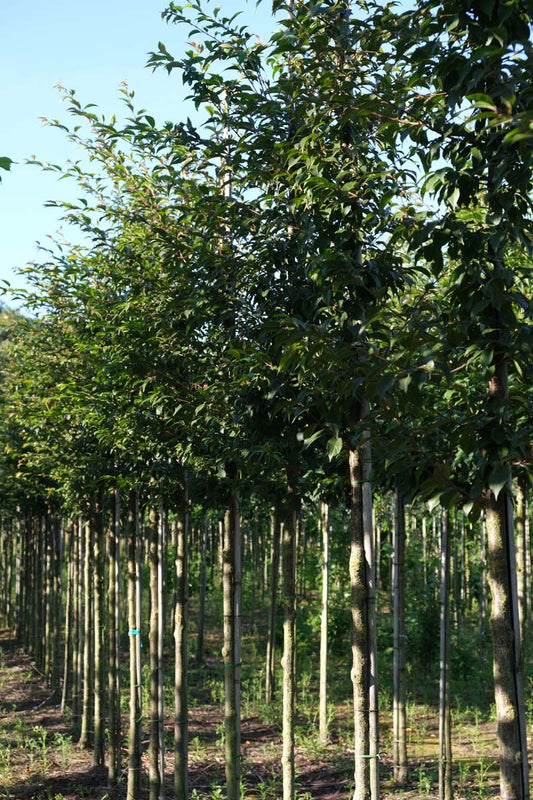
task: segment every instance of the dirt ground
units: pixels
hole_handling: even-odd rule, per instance
[[[106,786],[106,769],[93,766],[92,753],[73,744],[70,729],[41,674],[5,630],[0,636],[0,799],[5,800],[120,800],[126,796],[127,752],[123,751],[124,772],[121,784],[112,790]],[[480,800],[498,797],[494,723],[477,720],[465,721],[457,720],[454,726],[455,792],[457,798]],[[297,742],[298,800],[337,800],[350,797],[352,768],[349,743],[349,723],[346,719],[346,740],[338,733],[328,747],[317,746],[316,739],[301,737]],[[192,800],[224,798],[224,754],[220,743],[221,709],[213,704],[197,704],[191,709],[190,732],[190,787]],[[257,716],[244,716],[242,726],[244,800],[277,800],[281,795],[279,725],[265,723]],[[390,758],[386,752],[381,756],[382,797],[410,800],[437,796],[436,777],[436,753],[438,737],[434,715],[428,717],[422,709],[412,709],[410,723],[410,784],[401,790],[394,789],[390,776]],[[169,747],[166,763],[166,796],[172,798],[172,727],[170,719],[167,732]],[[146,755],[143,760],[144,784],[142,798],[148,798]],[[390,745],[390,732],[384,719],[383,751]]]

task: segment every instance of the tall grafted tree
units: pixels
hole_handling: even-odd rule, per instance
[[[496,715],[500,758],[500,787],[503,800],[520,800],[529,797],[528,759],[526,742],[511,489],[511,463],[524,452],[523,437],[512,429],[513,389],[519,382],[531,354],[530,324],[521,325],[521,316],[530,306],[519,290],[524,265],[512,258],[513,249],[531,250],[531,140],[516,141],[517,132],[502,126],[513,113],[519,115],[531,106],[530,78],[533,56],[530,42],[532,11],[530,3],[445,0],[420,4],[421,39],[409,55],[418,92],[412,103],[427,126],[422,134],[428,149],[424,167],[431,173],[424,187],[446,206],[444,218],[433,222],[421,251],[437,276],[442,273],[444,251],[453,267],[449,292],[450,307],[468,360],[479,359],[485,368],[486,396],[478,401],[478,415],[469,422],[477,427],[479,452],[475,455],[479,466],[471,497],[484,508],[487,534],[488,578],[492,597],[491,620]],[[443,159],[435,167],[430,158]]]
[[[224,522],[223,569],[224,644],[223,649],[225,695],[224,716],[225,738],[226,778],[228,800],[238,800],[241,795],[240,781],[241,769],[240,730],[241,660],[241,584],[242,580],[241,569],[241,539],[239,497],[235,486],[230,493],[229,508],[226,512]],[[234,481],[237,476],[233,474]]]

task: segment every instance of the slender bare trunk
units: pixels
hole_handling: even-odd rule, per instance
[[[86,748],[90,746],[92,739],[92,724],[93,720],[92,707],[92,698],[93,636],[92,591],[91,570],[93,545],[92,528],[87,521],[84,526],[84,634],[83,657],[83,685],[81,731],[79,742],[80,746]]]
[[[449,612],[449,579],[450,575],[449,562],[450,551],[449,540],[449,516],[447,511],[443,514],[441,534],[440,568],[441,572],[440,581],[440,669],[439,692],[439,800],[452,800],[452,759],[451,718],[449,688],[450,621]]]
[[[270,598],[268,609],[268,628],[267,639],[266,672],[265,692],[266,702],[269,703],[273,700],[275,693],[275,661],[276,639],[277,597],[278,584],[280,541],[281,524],[278,509],[273,509],[271,515],[271,556],[270,561],[271,565],[269,594]]]
[[[405,517],[403,500],[398,489],[395,489],[394,541],[393,584],[394,663],[393,668],[393,758],[394,780],[397,785],[405,785],[408,777],[408,768],[406,738],[406,663],[405,640],[405,599],[404,595],[405,579]]]
[[[150,576],[150,629],[149,638],[150,660],[150,723],[149,730],[150,734],[149,743],[149,800],[159,800],[162,777],[160,773],[159,748],[160,738],[160,729],[162,722],[159,717],[159,675],[161,668],[158,655],[159,623],[159,593],[158,589],[159,567],[159,541],[158,514],[155,508],[151,507],[149,512],[148,537]]]
[[[295,706],[296,672],[296,544],[297,512],[293,509],[289,509],[282,533],[281,549],[283,582],[284,631],[283,650],[283,709],[282,732],[282,764],[283,800],[294,800],[295,792],[295,760],[294,756],[295,734]]]
[[[326,743],[328,738],[327,699],[327,671],[328,649],[328,602],[329,580],[329,506],[326,501],[322,501],[321,506],[322,557],[322,590],[321,613],[320,658],[319,693],[319,736],[321,741]]]
[[[351,504],[351,539],[350,562],[352,631],[352,669],[351,673],[353,690],[354,726],[354,780],[355,786],[353,800],[371,800],[370,759],[369,691],[370,683],[370,658],[368,628],[368,588],[365,549],[365,534],[362,481],[362,456],[357,450],[350,450],[349,457]]]
[[[526,499],[524,486],[520,480],[516,487],[516,555],[518,606],[521,637],[523,643],[526,642],[527,598],[527,561],[526,554],[527,550],[526,533]]]
[[[185,486],[181,512],[177,525],[175,561],[176,589],[176,598],[174,632],[175,644],[175,754],[174,793],[176,800],[187,800],[188,794],[188,677],[187,673],[188,655],[187,641],[188,627],[188,540],[190,520],[188,492]],[[201,558],[203,562],[203,591],[205,604],[205,550],[206,518],[205,514],[202,532],[202,549]],[[202,608],[200,614],[204,613]]]
[[[363,432],[362,465],[362,474],[363,484],[362,489],[365,559],[365,566],[367,589],[367,612],[369,663],[369,749],[371,794],[372,800],[379,800],[379,701],[377,639],[376,622],[376,594],[375,577],[374,530],[373,499],[371,481],[372,463],[370,437],[369,431]],[[368,405],[365,400],[363,408],[365,416],[368,412]]]
[[[105,701],[104,678],[104,640],[103,636],[104,624],[103,614],[104,610],[104,532],[101,507],[92,509],[91,518],[91,524],[94,528],[94,545],[92,557],[94,562],[93,579],[94,611],[94,730],[93,761],[96,766],[103,766],[105,758],[104,733],[104,709]]]
[[[129,498],[126,536],[127,540],[128,576],[127,591],[129,647],[129,702],[130,706],[129,723],[128,766],[127,800],[139,800],[141,784],[140,778],[141,764],[141,718],[140,697],[137,685],[139,651],[137,645],[141,636],[141,632],[137,617],[136,597],[137,589],[137,578],[139,551],[138,542],[138,526],[136,516],[136,506],[135,497],[132,493]]]
[[[158,708],[157,715],[159,722],[158,734],[159,738],[159,771],[161,780],[159,794],[160,800],[164,800],[165,794],[164,780],[165,774],[164,712],[164,690],[163,671],[165,612],[164,581],[163,577],[166,573],[165,563],[166,543],[166,513],[161,500],[159,506],[158,533],[158,553],[157,576],[158,609],[157,652],[157,658],[159,667],[158,674]]]
[[[109,747],[108,770],[108,783],[111,787],[118,782],[120,775],[121,731],[120,706],[119,661],[120,628],[119,565],[120,551],[119,547],[120,537],[120,524],[121,512],[119,494],[115,491],[113,499],[113,509],[108,530],[108,616],[109,632],[108,673]]]
[[[199,605],[197,631],[196,654],[195,660],[198,667],[204,662],[204,647],[205,613],[206,588],[207,576],[207,546],[208,524],[207,512],[204,512],[201,529],[200,565],[199,586]]]
[[[240,519],[238,495],[234,489],[232,493],[230,510],[225,514],[223,558],[224,639],[223,655],[224,659],[225,689],[224,723],[225,729],[225,752],[227,795],[228,800],[240,800],[241,755],[240,740],[241,650],[241,546]]]
[[[509,471],[507,486],[496,496],[489,486],[485,491],[485,504],[489,576],[492,604],[490,623],[493,643],[493,667],[495,690],[495,700],[500,762],[500,789],[502,800],[528,800],[529,793],[528,759],[522,674],[522,663],[513,524],[513,511],[511,499],[511,476]],[[498,413],[508,408],[508,390],[507,367],[504,356],[496,351],[493,360],[493,374],[489,383],[489,408],[495,409],[494,425],[501,425]]]

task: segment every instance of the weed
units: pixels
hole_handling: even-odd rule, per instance
[[[36,755],[40,756],[43,769],[46,769],[47,763],[47,759],[49,748],[47,742],[47,733],[44,727],[40,725],[32,727],[32,733],[31,737],[26,739],[26,747],[29,752],[30,767],[34,766]]]
[[[217,743],[221,747],[223,747],[225,743],[225,724],[223,720],[216,725]]]
[[[191,740],[190,745],[190,749],[193,756],[201,760],[204,760],[207,750],[207,748],[205,744],[201,742],[198,735]]]
[[[467,784],[470,773],[470,764],[466,761],[459,761],[458,765],[459,773],[459,782],[461,787],[464,788]]]
[[[432,786],[432,780],[431,775],[426,772],[426,764],[421,764],[416,770],[418,782],[418,791],[422,794],[426,796],[430,794]]]
[[[281,782],[281,777],[277,772],[273,771],[269,777],[257,785],[256,789],[259,795],[260,800],[275,800],[280,796]]]
[[[211,800],[223,800],[225,793],[223,787],[217,784],[213,783],[210,787],[209,792],[210,792],[209,797],[210,795]]]
[[[53,746],[58,749],[63,766],[66,767],[69,761],[70,756],[72,752],[73,745],[71,736],[61,733],[55,733],[53,740]]]
[[[206,685],[210,691],[212,702],[219,704],[222,704],[224,701],[224,687],[223,682],[215,678],[207,680]]]
[[[480,758],[476,772],[477,796],[478,800],[482,800],[489,796],[491,790],[490,781],[488,777],[492,763],[492,761]]]

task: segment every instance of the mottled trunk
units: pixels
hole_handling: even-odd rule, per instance
[[[165,614],[164,575],[166,575],[165,555],[166,551],[166,513],[161,500],[159,504],[158,537],[158,552],[157,579],[158,607],[159,611],[158,618],[157,645],[158,651],[157,655],[159,667],[158,676],[158,709],[157,716],[159,720],[159,769],[161,782],[159,793],[160,800],[164,800],[165,794],[164,780],[165,772],[164,712],[164,688],[163,671]]]
[[[319,701],[319,737],[322,742],[326,744],[328,737],[327,698],[327,672],[328,650],[328,603],[329,581],[329,504],[322,500],[321,507],[322,557],[322,585],[321,614],[320,647]]]
[[[367,612],[369,663],[370,667],[369,678],[369,747],[371,794],[372,800],[379,800],[379,714],[378,669],[376,615],[375,559],[374,554],[374,526],[373,499],[371,483],[372,463],[370,437],[370,433],[366,430],[363,434],[362,465],[362,474],[363,484],[362,488],[365,558],[365,565],[367,589]],[[369,412],[366,401],[363,408],[365,415]]]
[[[283,604],[284,612],[283,633],[283,708],[282,731],[282,766],[283,800],[294,800],[295,794],[295,760],[294,756],[295,734],[296,653],[296,543],[297,515],[296,510],[290,508],[282,531],[281,548],[283,584]]]
[[[405,517],[403,500],[397,488],[395,494],[394,539],[393,584],[393,596],[394,600],[393,613],[394,642],[393,673],[393,760],[394,780],[396,784],[402,786],[406,784],[408,775],[408,768],[406,738],[406,662],[405,629]]]
[[[119,563],[120,553],[119,548],[120,534],[120,498],[115,491],[113,507],[107,536],[108,548],[108,623],[109,627],[108,680],[108,715],[109,723],[108,728],[109,734],[108,783],[111,787],[118,782],[120,775],[121,732],[119,666],[120,622],[119,611],[120,607],[119,586]]]
[[[135,495],[131,494],[129,498],[126,535],[127,543],[127,589],[129,648],[129,702],[130,706],[129,723],[127,800],[139,800],[141,785],[140,777],[141,765],[141,719],[140,696],[137,684],[138,679],[140,651],[138,644],[141,636],[140,621],[137,617],[137,579],[139,563],[138,530]]]
[[[486,535],[486,526],[485,513],[483,510],[480,522],[481,528],[480,551],[480,559],[481,573],[480,580],[481,584],[480,595],[479,617],[480,635],[480,651],[484,650],[486,634],[486,626],[488,602],[487,593],[487,558]]]
[[[493,663],[495,698],[500,764],[500,789],[502,800],[526,800],[529,796],[527,777],[528,773],[527,746],[525,735],[525,713],[523,696],[517,596],[513,591],[516,586],[516,576],[514,572],[514,562],[512,523],[512,511],[509,498],[502,492],[497,500],[489,490],[486,495],[486,522],[489,576],[492,604],[490,621],[493,643]]]
[[[94,565],[93,574],[94,622],[94,728],[93,763],[97,766],[103,766],[105,758],[104,731],[104,709],[105,701],[104,678],[104,640],[103,636],[104,624],[104,549],[105,545],[103,519],[101,507],[94,510],[91,516],[91,524],[94,530],[94,544],[92,556]]]
[[[357,450],[351,450],[349,454],[350,488],[350,513],[351,535],[350,566],[352,629],[352,667],[351,674],[353,689],[354,729],[354,791],[353,800],[371,800],[370,754],[369,694],[370,682],[370,645],[368,631],[368,588],[365,551],[365,535],[362,481],[362,456]]]
[[[149,800],[159,800],[162,777],[160,773],[159,748],[160,736],[160,727],[163,721],[159,719],[159,675],[161,668],[158,655],[159,616],[160,612],[158,584],[159,552],[158,542],[159,538],[158,514],[156,509],[151,507],[149,512],[148,533],[148,549],[150,573],[150,623],[149,640],[150,662],[150,695],[149,712],[150,716],[149,737]]]
[[[449,542],[449,516],[447,510],[443,516],[441,534],[440,563],[440,667],[439,690],[439,800],[452,800],[452,752],[451,729],[451,717],[449,683],[450,626],[449,605],[449,579],[450,575],[449,562],[450,551]]]
[[[185,488],[181,512],[177,525],[175,558],[176,598],[174,627],[175,649],[175,752],[174,795],[177,800],[188,800],[188,677],[187,673],[188,657],[187,639],[188,627],[188,538],[190,521],[188,492]],[[202,531],[201,560],[201,575],[203,571],[203,601],[205,605],[205,541],[207,521],[205,515]],[[200,611],[202,627],[204,610],[202,607]],[[203,653],[203,643],[200,651]]]
[[[241,546],[240,519],[238,495],[234,490],[231,499],[231,506],[225,517],[224,525],[223,566],[224,636],[223,658],[224,662],[225,688],[224,723],[225,733],[225,755],[227,794],[227,800],[239,800],[240,796],[241,755],[240,748],[241,642]]]
[[[91,575],[93,543],[92,528],[87,521],[84,525],[84,564],[83,568],[84,580],[84,625],[83,648],[83,688],[82,701],[81,730],[79,742],[80,746],[87,748],[91,745],[93,730],[92,695],[93,655],[93,641],[92,586]]]
[[[270,601],[268,607],[268,622],[266,664],[265,698],[267,703],[271,702],[275,695],[275,667],[276,633],[277,603],[280,544],[281,525],[278,511],[274,508],[271,513],[271,564],[269,593]]]
[[[207,546],[208,524],[207,512],[205,512],[203,517],[201,531],[200,565],[199,584],[199,605],[197,631],[196,654],[195,660],[197,667],[204,663],[204,656],[205,609],[207,572]]]
[[[83,667],[83,591],[84,579],[83,575],[84,553],[84,547],[83,524],[80,518],[75,525],[76,541],[75,547],[74,576],[74,618],[75,632],[73,658],[72,719],[74,727],[79,728],[81,719]]]
[[[65,622],[64,627],[65,633],[63,667],[63,681],[61,697],[61,714],[65,713],[72,696],[73,678],[73,657],[76,635],[76,629],[74,621],[75,571],[75,556],[76,542],[74,538],[74,526],[70,525],[66,530],[65,543],[65,548],[67,563],[67,577],[65,607]]]
[[[524,485],[519,481],[516,487],[516,510],[515,514],[516,522],[516,553],[517,583],[518,605],[520,629],[522,642],[526,643],[527,601],[527,561],[526,554],[527,550],[526,533],[526,498]]]
[[[513,523],[513,509],[510,495],[511,481],[510,469],[507,484],[497,497],[488,486],[485,491],[485,504],[489,576],[492,604],[490,623],[493,643],[493,667],[495,691],[495,700],[500,763],[500,791],[502,800],[527,800],[529,793],[528,763],[522,671],[520,628],[517,589]],[[498,427],[507,414],[508,400],[507,368],[504,356],[497,352],[493,359],[493,374],[489,384],[489,408],[494,412],[494,426]]]

